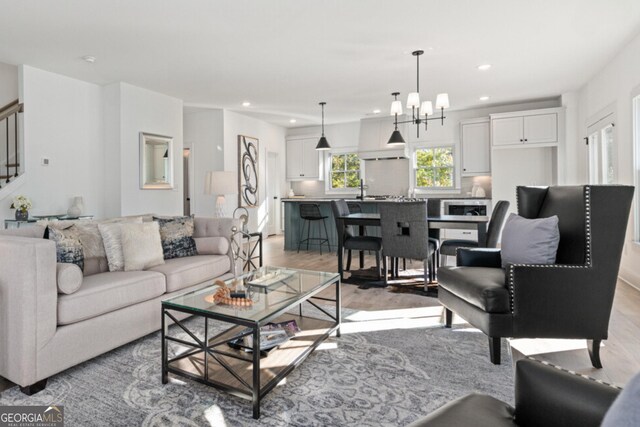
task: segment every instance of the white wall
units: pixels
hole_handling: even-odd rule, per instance
[[[634,183],[632,95],[640,93],[640,35],[638,35],[613,58],[610,63],[594,76],[579,92],[578,138],[585,137],[589,119],[605,107],[614,104],[616,112],[615,140],[618,145],[618,173],[619,183],[633,185]],[[632,211],[630,219],[620,272],[620,276],[640,288],[640,269],[636,266],[640,265],[640,245],[633,242],[635,222]],[[586,167],[586,145],[577,143],[567,155],[568,163],[576,162],[575,182],[587,183],[588,179]],[[636,187],[635,203],[638,204],[638,196]]]
[[[24,105],[24,115],[25,169],[24,184],[0,202],[0,216],[4,218],[13,217],[14,211],[9,209],[12,196],[19,194],[25,195],[33,201],[32,214],[65,214],[74,196],[80,195],[84,197],[86,213],[103,216],[104,210],[104,183],[102,90],[100,86],[34,68],[25,65],[20,67],[21,83],[20,97]],[[42,157],[48,157],[51,163],[47,166],[40,165]]]
[[[259,139],[259,207],[250,210],[250,231],[262,230],[266,227],[268,220],[266,198],[266,166],[267,152],[274,152],[278,153],[279,170],[273,172],[278,174],[281,197],[285,196],[289,188],[286,179],[286,150],[285,142],[286,128],[270,124],[232,111],[224,110],[224,170],[238,172],[238,135],[250,136]],[[233,197],[227,197],[227,208],[230,212],[238,206],[238,199]],[[280,219],[280,202],[276,208],[277,219]],[[272,172],[269,171],[270,178],[273,178]]]
[[[145,213],[152,213],[162,215],[181,215],[183,211],[182,195],[183,191],[182,161],[183,135],[183,104],[181,100],[124,83],[115,83],[104,88],[105,113],[108,120],[105,126],[105,149],[107,188],[106,197],[114,203],[119,198],[119,212],[115,211],[117,204],[109,205],[109,216],[129,215]],[[157,134],[173,138],[173,172],[174,188],[169,190],[144,190],[140,189],[139,168],[139,136],[140,132]],[[116,161],[120,169],[118,174]]]
[[[16,66],[3,63],[0,63],[0,107],[1,107],[17,99],[18,99],[19,86],[18,67]]]
[[[205,175],[209,171],[224,171],[224,154],[223,109],[187,109],[184,114],[184,146],[191,149],[191,161],[192,169],[190,173],[192,178],[191,185],[191,212],[198,216],[211,216],[215,209],[215,196],[204,194]]]

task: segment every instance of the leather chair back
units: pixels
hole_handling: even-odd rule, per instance
[[[340,224],[337,217],[344,216],[350,214],[350,210],[346,201],[342,199],[331,200],[331,207],[336,225],[336,229],[339,234],[340,232]],[[345,239],[349,237],[353,237],[355,234],[355,226],[346,226],[344,230],[342,230]]]
[[[383,256],[387,256],[423,260],[429,258],[429,239],[426,202],[404,202],[400,203],[381,203],[379,207],[381,226]]]
[[[492,212],[491,218],[487,230],[487,238],[486,247],[491,248],[497,248],[501,231],[503,227],[510,204],[508,201],[500,200],[496,204]]]

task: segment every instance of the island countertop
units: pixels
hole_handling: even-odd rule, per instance
[[[379,199],[367,198],[366,195],[364,200],[353,198],[355,197],[297,197],[289,198],[291,197],[281,198],[281,202],[302,202],[327,203],[333,200],[342,199],[348,202],[365,203],[380,203],[393,202],[391,203],[407,201],[412,198],[398,199]],[[437,196],[439,197],[422,197],[416,198],[426,200],[430,199],[447,200],[492,200],[487,197],[475,197],[454,195],[449,197]]]

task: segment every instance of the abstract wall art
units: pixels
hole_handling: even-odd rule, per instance
[[[238,153],[239,165],[238,169],[239,173],[238,181],[239,189],[239,198],[238,205],[242,207],[254,207],[258,206],[258,194],[259,190],[258,167],[259,141],[258,139],[242,135],[238,135]]]

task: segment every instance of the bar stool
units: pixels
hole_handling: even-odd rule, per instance
[[[329,248],[329,252],[331,251],[328,233],[325,220],[329,217],[322,215],[318,204],[306,203],[300,203],[299,208],[300,216],[304,221],[300,231],[300,238],[298,244],[298,253],[299,253],[301,244],[305,242],[307,243],[307,250],[309,250],[309,241],[319,241],[320,249],[320,253],[322,256],[322,244],[326,243]],[[325,237],[310,237],[311,222],[323,221],[322,222],[325,232]],[[303,239],[305,225],[307,225],[307,238]]]

